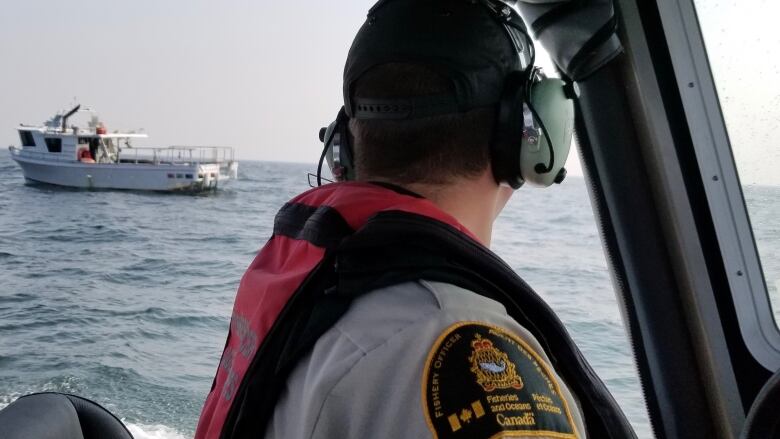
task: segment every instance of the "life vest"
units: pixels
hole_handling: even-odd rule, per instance
[[[635,437],[625,417],[603,384],[590,367],[553,312],[505,263],[478,242],[468,230],[429,201],[399,189],[371,183],[347,182],[331,184],[310,190],[287,203],[276,216],[273,235],[246,271],[239,285],[227,340],[219,366],[196,429],[195,439],[262,437],[288,373],[323,333],[333,325],[358,295],[386,286],[412,280],[425,279],[452,283],[501,302],[511,316],[528,329],[542,344],[556,369],[580,400],[590,438],[623,439]]]

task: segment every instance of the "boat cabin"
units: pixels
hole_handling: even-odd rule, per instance
[[[129,143],[131,138],[147,138],[146,134],[131,134],[127,133],[103,134],[89,129],[73,128],[71,132],[53,132],[41,129],[37,127],[20,126],[18,130],[22,149],[28,153],[39,153],[46,156],[40,158],[56,159],[70,161],[79,161],[83,163],[117,163],[121,144],[131,148]]]
[[[77,112],[93,112],[79,105],[64,114],[57,114],[42,126],[20,125],[17,129],[19,134],[22,150],[26,155],[31,154],[43,159],[66,161],[78,161],[84,163],[118,163],[122,146],[132,148],[130,141],[134,138],[147,138],[147,134],[139,133],[108,133],[106,128],[94,114],[87,127],[80,127],[75,125],[67,126],[68,119]]]

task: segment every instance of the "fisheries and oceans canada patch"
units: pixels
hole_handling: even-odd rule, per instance
[[[422,384],[422,404],[427,423],[435,438],[486,438],[510,436],[573,439],[578,438],[571,413],[555,376],[537,353],[526,342],[507,330],[480,322],[460,322],[446,329],[434,343],[426,361]]]

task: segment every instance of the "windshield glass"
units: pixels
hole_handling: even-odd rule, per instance
[[[780,118],[780,62],[776,56],[780,41],[780,34],[776,30],[780,7],[777,2],[768,0],[732,1],[713,1],[695,0],[696,9],[727,128],[759,254],[766,284],[776,321],[780,321],[780,204],[780,152],[777,129]]]

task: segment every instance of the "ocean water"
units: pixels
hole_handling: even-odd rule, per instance
[[[99,402],[125,422],[137,438],[191,438],[224,344],[233,299],[241,274],[270,235],[275,212],[287,199],[308,188],[306,174],[314,166],[246,161],[240,164],[239,180],[217,193],[197,196],[115,191],[85,191],[25,184],[20,171],[5,153],[0,156],[0,408],[27,392],[58,391],[78,394]],[[495,227],[494,250],[525,278],[558,312],[585,353],[626,412],[641,438],[652,438],[639,385],[582,178],[569,178],[564,185],[543,191],[524,188],[515,195]],[[761,195],[778,201],[775,192]],[[776,228],[772,239],[779,243]]]

